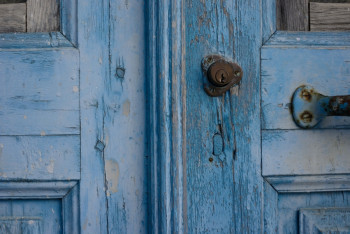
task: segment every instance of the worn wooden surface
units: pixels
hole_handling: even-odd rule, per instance
[[[103,154],[105,140],[103,130],[103,93],[105,92],[104,79],[109,73],[109,36],[109,2],[105,1],[86,0],[77,2],[79,11],[78,18],[78,40],[80,55],[80,79],[81,93],[80,97],[81,135],[81,170],[80,193],[80,224],[82,233],[108,233],[107,219],[108,211],[106,193],[104,152]]]
[[[146,24],[144,20],[145,14],[145,1],[135,0],[127,1],[110,1],[110,15],[111,19],[110,30],[110,39],[109,74],[104,76],[101,81],[104,88],[100,94],[102,98],[101,107],[103,111],[103,141],[105,145],[104,153],[106,194],[108,205],[108,233],[146,233],[148,228],[148,177],[147,165],[149,158],[146,151],[146,115],[145,68],[145,30]]]
[[[51,179],[58,180],[76,180],[80,179],[80,143],[79,136],[50,136],[45,137],[37,136],[19,136],[13,137],[7,136],[0,136],[0,176],[1,180],[22,180],[26,179],[47,180]]]
[[[261,70],[262,146],[262,168],[265,181],[264,188],[264,233],[303,233],[305,221],[312,225],[317,224],[319,231],[344,230],[343,219],[347,217],[342,210],[349,205],[349,193],[350,185],[349,181],[348,138],[348,129],[334,129],[335,128],[348,128],[349,124],[347,118],[329,118],[320,125],[318,129],[305,131],[297,128],[291,118],[290,109],[290,98],[296,87],[303,84],[316,85],[315,89],[326,95],[334,95],[349,94],[350,90],[348,86],[349,72],[349,33],[343,32],[312,32],[307,34],[300,32],[274,32],[269,26],[276,16],[270,11],[265,11],[267,22],[264,29],[271,32],[261,51]],[[299,220],[306,209],[325,210],[335,211],[334,215],[325,215],[321,217],[308,216],[306,220]],[[325,221],[317,222],[326,217]],[[329,207],[337,207],[330,210]],[[341,217],[338,221],[337,217]]]
[[[5,234],[30,233],[48,233],[57,234],[62,233],[63,229],[61,225],[62,223],[62,218],[61,214],[62,210],[62,206],[60,200],[57,199],[53,200],[15,200],[11,201],[0,200],[0,233]],[[41,217],[45,217],[45,222]]]
[[[78,51],[73,48],[62,48],[58,50],[42,50],[0,49],[0,73],[3,85],[0,86],[1,94],[0,104],[2,108],[0,112],[0,135],[19,135],[34,134],[38,135],[61,134],[79,134],[80,129],[79,112],[79,102]]]
[[[262,184],[260,158],[259,63],[259,48],[261,44],[260,1],[208,1],[204,2],[180,1],[163,1],[159,5],[160,11],[152,10],[156,15],[155,19],[159,26],[150,37],[150,41],[157,39],[151,51],[156,56],[151,91],[157,92],[156,101],[152,101],[155,113],[151,116],[155,134],[159,133],[153,142],[155,146],[154,153],[159,166],[152,166],[153,181],[157,181],[152,189],[156,211],[154,222],[160,233],[167,232],[194,233],[199,232],[240,233],[261,231],[261,202]],[[204,56],[212,53],[219,53],[237,61],[246,72],[241,85],[222,97],[214,98],[208,97],[203,89],[203,78],[200,63]],[[213,155],[213,136],[218,134],[223,138],[223,147],[217,156]],[[245,56],[252,53],[257,56]]]
[[[350,3],[326,3],[310,2],[310,31],[350,31]]]
[[[322,37],[320,38],[319,45],[311,41],[317,41],[317,33],[313,39],[308,40],[304,45],[300,36],[299,42],[293,44],[289,40],[287,44],[281,43],[275,43],[270,46],[269,43],[263,47],[261,56],[262,62],[262,70],[261,74],[262,86],[262,129],[298,129],[292,118],[290,113],[291,103],[291,98],[296,88],[302,85],[312,85],[318,92],[328,96],[345,95],[350,94],[350,85],[348,81],[350,74],[350,50],[346,43],[347,39],[338,45],[336,40],[333,46],[332,41],[328,41],[328,45],[322,42]],[[326,117],[316,128],[350,128],[350,119],[346,117]],[[343,36],[350,36],[348,34]]]
[[[349,207],[350,203],[350,192],[330,192],[328,193],[306,193],[294,194],[296,193],[288,194],[279,194],[278,199],[278,205],[277,216],[280,218],[275,220],[273,225],[277,224],[278,228],[277,233],[302,233],[302,226],[303,222],[299,222],[300,213],[301,214],[305,213],[305,208],[312,209],[319,209],[321,208],[330,211],[332,210],[338,214],[336,216],[335,213],[328,219],[323,220],[321,226],[318,225],[322,232],[322,226],[326,225],[333,228],[333,230],[340,230],[336,227],[341,227],[341,223],[349,222],[341,219],[338,220],[336,217],[342,216],[342,207]],[[311,222],[315,222],[317,220],[309,216]],[[346,229],[339,229],[341,230],[345,230],[345,233],[347,233]],[[333,209],[330,207],[334,207]]]
[[[27,11],[26,15],[27,19],[27,32],[46,32],[59,31],[60,21],[60,15],[59,0],[27,0],[26,5],[27,3]]]
[[[308,31],[309,27],[308,6],[309,0],[276,0],[276,12],[277,30],[296,31]]]
[[[26,30],[26,3],[18,3],[16,4],[0,4],[0,33],[9,32],[25,32]]]

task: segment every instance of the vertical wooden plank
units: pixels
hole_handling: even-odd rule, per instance
[[[277,30],[296,31],[309,31],[309,27],[308,6],[309,0],[276,0],[276,7],[277,13],[276,11],[277,23]]]
[[[235,220],[236,224],[235,229],[236,233],[253,233],[262,232],[262,209],[263,205],[262,200],[262,196],[263,190],[262,185],[263,181],[261,175],[261,148],[260,95],[260,48],[262,44],[261,26],[262,0],[237,0],[236,12],[235,45],[235,59],[242,67],[244,72],[244,76],[237,92],[233,93],[231,97],[232,119],[235,126],[236,142],[236,159],[234,165],[234,190]]]
[[[103,126],[105,145],[104,151],[108,206],[108,223],[109,233],[146,233],[148,228],[147,211],[148,206],[147,175],[146,165],[148,158],[146,154],[145,136],[146,132],[145,127],[146,113],[145,102],[146,98],[145,93],[145,25],[145,1],[141,0],[118,1],[114,0],[110,2],[110,17],[111,21],[110,32],[110,61],[111,67],[109,75],[104,77],[104,93],[102,106],[104,114],[103,119]]]
[[[85,1],[78,1],[78,41],[80,53],[80,84],[81,90],[80,94],[81,122],[81,170],[80,195],[81,229],[82,233],[108,233],[107,220],[107,208],[103,153],[104,149],[103,128],[103,108],[104,76],[109,76],[109,1],[83,0]]]
[[[221,97],[214,98],[210,97],[204,92],[203,85],[204,79],[201,68],[201,61],[207,54],[221,54],[234,60],[236,51],[234,49],[236,41],[235,35],[237,14],[236,7],[242,10],[236,1],[185,1],[186,25],[186,77],[186,147],[187,211],[188,233],[234,233],[237,225],[241,227],[235,213],[234,171],[235,141],[234,130],[236,126],[233,120],[233,110],[231,104],[231,96],[229,92]],[[223,145],[220,152],[213,154],[214,144],[214,134],[222,139]]]
[[[260,0],[228,1],[186,2],[186,23],[188,27],[186,31],[186,77],[191,77],[186,80],[187,88],[187,111],[186,115],[187,137],[187,177],[188,215],[188,232],[202,232],[239,233],[260,232],[262,228],[261,212],[262,206],[261,198],[262,192],[262,185],[260,157],[260,110],[259,79],[260,69],[259,50],[262,43],[261,36],[261,13],[262,5]],[[203,80],[200,62],[205,54],[219,53],[235,60],[242,66],[245,73],[241,84],[222,97],[214,98],[208,97],[203,90]],[[213,135],[217,133],[221,133],[224,143],[224,149],[221,155],[213,156]]]
[[[25,32],[26,30],[26,4],[24,3],[17,3],[13,4],[0,4],[0,33],[13,32]]]
[[[44,32],[59,31],[60,22],[59,5],[59,0],[27,0],[27,32]]]

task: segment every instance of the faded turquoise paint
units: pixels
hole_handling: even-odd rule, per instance
[[[293,120],[292,112],[301,108],[301,103],[295,102],[293,109],[292,97],[295,90],[302,85],[313,86],[315,91],[330,96],[346,94],[350,92],[349,81],[350,75],[349,32],[275,32],[275,15],[272,10],[275,1],[266,0],[264,4],[266,8],[263,15],[264,44],[261,50],[261,100],[262,122],[262,174],[265,180],[264,185],[264,229],[266,233],[299,233],[336,232],[340,230],[345,233],[349,232],[349,214],[350,166],[349,117],[326,117],[313,129],[309,130],[300,129]],[[317,118],[316,112],[312,118]]]
[[[0,99],[0,233],[14,233],[30,231],[36,233],[146,233],[148,228],[147,215],[147,160],[145,140],[145,57],[144,52],[145,42],[144,1],[81,1],[61,0],[61,32],[26,34],[0,34],[0,76],[2,80]]]
[[[0,215],[13,218],[0,219],[0,228],[18,229],[18,222],[27,230],[43,229],[47,234],[62,231],[52,223],[58,221],[64,233],[289,233],[304,232],[320,224],[320,220],[334,216],[344,220],[349,218],[349,191],[350,149],[348,119],[327,119],[319,125],[320,129],[307,132],[296,128],[289,111],[291,94],[302,82],[309,83],[322,93],[329,95],[349,93],[349,33],[297,33],[275,32],[275,0],[218,0],[196,1],[182,0],[74,1],[62,0],[62,33],[8,34],[0,36],[0,75],[2,79],[0,106],[0,204]],[[221,54],[238,63],[244,69],[244,76],[240,84],[220,97],[208,97],[203,88],[205,78],[201,70],[201,59],[208,54]],[[322,222],[324,230],[344,228],[344,222]],[[338,82],[327,85],[333,81],[328,74],[332,74]],[[30,216],[26,220],[18,216]]]

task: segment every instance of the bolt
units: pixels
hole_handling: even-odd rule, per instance
[[[225,84],[227,82],[228,78],[228,74],[225,70],[221,69],[217,71],[215,75],[215,78],[218,83]]]
[[[116,70],[116,74],[118,78],[124,78],[125,74],[125,68],[121,67],[118,67]]]
[[[301,96],[304,100],[309,101],[311,100],[311,95],[309,91],[307,90],[302,90],[301,95]]]
[[[305,111],[300,115],[300,119],[305,123],[308,123],[312,122],[313,117],[312,113],[308,112],[310,111]]]

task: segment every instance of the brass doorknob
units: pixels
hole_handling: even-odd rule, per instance
[[[202,69],[209,82],[204,84],[204,88],[207,94],[213,97],[220,96],[231,88],[239,83],[243,76],[243,71],[241,67],[237,64],[222,56],[218,55],[209,55],[202,59]]]

